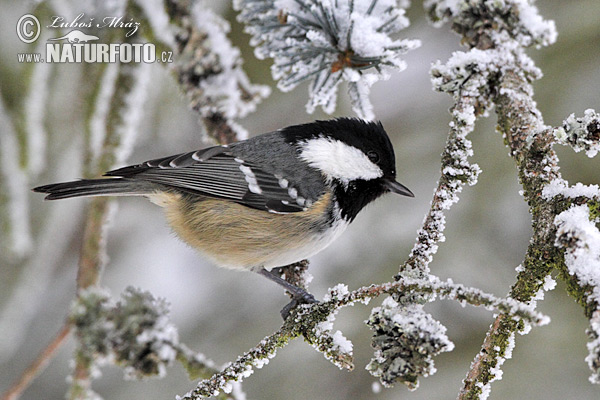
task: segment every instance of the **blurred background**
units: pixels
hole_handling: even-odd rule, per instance
[[[311,260],[311,290],[318,298],[340,281],[352,288],[390,280],[410,252],[439,175],[439,157],[446,139],[451,98],[431,90],[429,65],[438,59],[445,61],[458,47],[459,38],[446,27],[435,29],[424,20],[421,2],[415,2],[408,13],[412,25],[402,34],[423,41],[421,47],[405,56],[409,69],[373,86],[371,97],[375,112],[391,136],[396,150],[398,179],[415,193],[415,199],[386,196],[367,208],[337,242]],[[140,198],[120,198],[108,229],[107,252],[109,260],[101,282],[116,298],[128,286],[137,286],[167,300],[182,342],[220,364],[233,360],[281,325],[280,311],[287,299],[279,288],[259,276],[215,268],[172,235],[159,208]],[[73,301],[83,218],[89,199],[43,202],[42,195],[30,193],[26,199],[34,242],[30,253],[20,257],[4,249],[0,257],[0,393],[5,391],[58,332]],[[436,358],[437,374],[421,380],[420,389],[411,393],[402,385],[373,394],[372,383],[376,381],[364,368],[372,354],[369,329],[363,324],[375,302],[342,310],[335,324],[354,344],[356,371],[340,371],[300,339],[278,352],[277,357],[242,384],[249,399],[449,399],[455,396],[494,316],[489,312],[442,300],[426,306],[448,329],[448,335],[457,348]],[[442,243],[431,267],[433,274],[504,297],[515,280],[515,269],[523,259],[531,231],[527,207],[520,194],[515,167],[496,129],[494,114],[479,121],[472,138],[475,154],[473,159],[483,170],[477,186],[464,188],[460,202],[447,214],[446,243]],[[560,283],[538,306],[553,322],[517,338],[513,358],[504,364],[502,380],[492,384],[491,399],[591,399],[600,397],[600,387],[588,383],[589,370],[585,361],[587,320]],[[535,85],[536,99],[547,124],[557,126],[570,114],[582,115],[586,108],[600,109],[600,3],[596,0],[569,1],[539,0],[537,4],[543,17],[555,20],[559,34],[556,45],[529,52],[545,75]],[[81,177],[82,96],[77,94],[87,76],[80,65],[57,65],[49,73],[44,126],[48,134],[48,160],[31,186]],[[151,66],[151,81],[137,139],[127,163],[134,163],[205,146],[196,115],[189,108],[170,72],[157,64]],[[306,115],[307,84],[285,94],[275,89],[270,73],[270,60],[256,60],[229,2],[213,1],[207,3],[231,23],[230,40],[243,51],[245,69],[252,81],[273,86],[272,95],[240,123],[253,135],[328,116],[319,112]],[[0,1],[0,88],[4,105],[0,134],[19,122],[19,101],[27,88],[31,65],[17,63],[15,55],[28,49],[16,36],[14,28],[18,18],[34,9],[32,3]],[[118,367],[102,368],[102,377],[94,381],[93,389],[106,399],[173,399],[196,386],[176,363],[163,380],[124,381]],[[46,370],[23,395],[23,399],[64,399],[74,343],[70,341],[62,348]],[[558,148],[563,176],[571,182],[600,183],[600,158],[589,159],[566,148]],[[341,90],[335,116],[352,115],[345,90]],[[79,7],[57,0],[53,7]]]

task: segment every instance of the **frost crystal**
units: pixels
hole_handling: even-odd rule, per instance
[[[352,359],[353,351],[353,343],[343,336],[342,332],[338,330],[332,334],[333,324],[338,311],[336,308],[324,321],[317,324],[311,335],[306,338],[312,345],[316,349],[323,354],[325,358],[341,369],[353,369]],[[337,298],[348,293],[347,285],[340,284],[330,290],[329,299]]]
[[[445,219],[444,210],[448,210],[455,203],[459,200],[458,196],[465,184],[474,185],[481,171],[478,165],[469,163],[468,157],[473,155],[471,140],[467,140],[467,135],[473,130],[476,117],[474,108],[467,100],[466,104],[461,101],[452,111],[453,119],[450,123],[450,134],[442,158],[442,176],[434,193],[430,211],[426,216],[421,229],[417,232],[418,237],[409,257],[409,261],[403,271],[403,275],[410,271],[414,272],[416,277],[420,274],[429,272],[429,265],[438,249],[438,243],[445,241],[444,231],[445,227]]]
[[[379,377],[382,384],[388,388],[398,381],[407,385],[412,391],[418,387],[418,380],[420,376],[426,377],[436,372],[432,358],[442,352],[451,351],[454,347],[445,334],[446,328],[424,311],[422,305],[413,304],[406,306],[401,306],[391,298],[387,298],[380,307],[374,308],[367,323],[374,332],[372,345],[375,349],[375,354],[367,368],[373,376]]]
[[[120,139],[120,146],[115,151],[115,163],[118,165],[124,164],[132,151],[139,128],[140,123],[144,115],[145,108],[144,106],[147,95],[147,91],[151,78],[151,64],[142,63],[135,67],[131,73],[133,81],[131,88],[123,100],[124,101],[123,108],[120,112],[121,113],[122,123],[118,128]]]
[[[220,111],[228,118],[241,118],[255,110],[257,102],[269,95],[270,90],[267,86],[259,85],[252,85],[241,67],[242,62],[239,49],[232,46],[226,35],[231,28],[227,22],[200,3],[196,3],[192,10],[197,26],[207,34],[212,44],[212,48],[218,57],[221,64],[222,72],[209,76],[200,82],[200,88],[204,90],[204,96]]]
[[[556,196],[561,195],[567,198],[585,197],[590,199],[595,198],[600,199],[600,188],[597,184],[585,185],[579,182],[572,186],[570,186],[566,180],[559,178],[551,180],[549,184],[545,185],[542,191],[543,198],[549,200]]]
[[[136,379],[155,375],[164,376],[166,367],[176,358],[176,351],[174,347],[178,342],[178,335],[175,327],[168,319],[168,305],[164,300],[156,299],[149,293],[128,287],[122,295],[123,300],[115,304],[108,293],[96,288],[83,291],[72,307],[71,316],[80,344],[80,351],[91,360],[96,360],[101,365],[109,362],[119,364],[125,368],[125,378]]]
[[[235,0],[234,7],[241,12],[238,19],[246,25],[246,32],[252,34],[251,45],[256,46],[255,55],[261,59],[269,57],[274,59],[272,70],[273,78],[279,80],[278,87],[283,91],[293,90],[301,81],[312,79],[309,91],[308,113],[312,113],[317,106],[321,106],[325,112],[332,113],[335,108],[337,89],[342,80],[348,82],[350,97],[354,111],[362,118],[373,119],[372,106],[368,98],[369,87],[376,81],[389,78],[391,69],[403,70],[407,66],[400,56],[420,45],[420,41],[391,38],[410,24],[404,12],[411,2],[406,0]]]
[[[600,311],[596,310],[590,320],[590,326],[586,332],[590,340],[588,341],[587,346],[589,353],[585,360],[592,371],[592,374],[589,379],[591,383],[600,384]]]
[[[173,66],[180,85],[189,99],[191,108],[198,111],[208,126],[226,124],[230,132],[223,133],[224,137],[218,137],[220,141],[243,140],[248,133],[232,118],[241,118],[253,111],[258,103],[270,93],[268,86],[252,84],[242,68],[242,62],[239,50],[233,46],[226,35],[230,28],[228,23],[209,9],[203,7],[201,2],[182,2],[174,1],[169,4],[171,21],[179,21],[174,39],[177,58]]]
[[[511,38],[516,40],[520,46],[527,47],[533,45],[537,47],[546,46],[555,42],[557,37],[556,27],[554,21],[545,21],[539,14],[537,9],[533,4],[535,0],[426,0],[424,6],[432,22],[437,26],[452,18],[453,29],[462,36],[464,41],[468,42],[471,47],[488,48],[492,47],[496,42],[495,38],[488,36],[490,32],[495,30],[508,32]]]
[[[600,304],[600,231],[595,224],[599,221],[590,221],[590,211],[587,205],[576,205],[557,215],[554,222],[557,227],[556,240],[555,245],[565,249],[565,262],[570,274],[574,275],[581,284],[591,286],[592,292],[590,295],[590,300]]]
[[[599,221],[590,220],[590,208],[586,205],[574,205],[557,216],[554,222],[557,227],[556,240],[555,245],[565,249],[565,263],[570,274],[575,276],[582,287],[587,286],[591,289],[587,300],[591,303],[600,304],[600,231],[596,225]],[[590,326],[587,330],[589,339],[587,346],[589,353],[586,359],[593,374],[589,378],[592,383],[600,384],[600,311],[596,310],[590,319]]]
[[[584,112],[584,116],[579,118],[572,114],[563,122],[563,127],[555,130],[554,135],[558,142],[562,144],[568,144],[577,152],[585,150],[587,156],[591,158],[595,156],[600,150],[600,115],[592,109],[588,109]]]

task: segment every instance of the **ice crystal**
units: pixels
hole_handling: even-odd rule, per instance
[[[466,136],[473,131],[476,117],[475,108],[468,102],[460,101],[452,111],[453,119],[450,123],[450,134],[442,158],[443,163],[442,178],[435,189],[430,211],[426,216],[421,229],[417,232],[418,237],[409,257],[409,261],[403,269],[403,275],[412,270],[417,275],[429,272],[429,265],[438,249],[438,243],[445,241],[444,231],[445,227],[445,219],[444,210],[448,210],[455,203],[459,200],[458,196],[465,184],[474,185],[481,171],[477,164],[471,164],[467,158],[473,155],[471,142]]]
[[[313,347],[323,354],[325,358],[341,369],[353,370],[353,362],[352,358],[353,352],[353,343],[344,337],[341,331],[332,332],[333,327],[333,323],[337,314],[338,310],[333,311],[324,321],[317,324],[312,332],[307,339],[312,343]]]
[[[553,180],[543,187],[542,194],[543,198],[549,200],[556,196],[560,195],[569,198],[573,198],[584,197],[592,199],[592,198],[596,198],[600,199],[600,187],[596,184],[585,185],[579,182],[572,186],[570,186],[566,180],[559,178]]]
[[[200,88],[204,90],[205,101],[224,113],[227,118],[242,118],[256,109],[257,103],[270,94],[270,90],[267,86],[251,84],[247,76],[241,67],[242,63],[239,49],[233,46],[226,35],[230,30],[229,23],[208,9],[202,7],[201,3],[196,3],[192,10],[192,14],[198,28],[206,33],[212,45],[212,49],[219,58],[221,71],[210,75],[199,82]]]
[[[252,35],[251,44],[256,47],[255,53],[258,58],[273,58],[272,73],[282,91],[289,91],[305,80],[311,80],[307,110],[311,114],[317,106],[321,106],[325,112],[330,113],[335,109],[337,89],[342,80],[348,82],[350,97],[354,111],[362,118],[373,119],[372,106],[368,97],[370,86],[378,80],[389,78],[391,69],[403,70],[407,66],[400,56],[420,45],[418,40],[394,39],[397,33],[410,24],[404,13],[410,2],[405,0],[236,0],[233,5],[240,13],[238,20],[246,24],[246,31]]]
[[[226,125],[216,138],[223,143],[246,138],[248,133],[234,120],[243,117],[254,110],[259,102],[270,94],[270,90],[268,86],[252,84],[242,68],[243,61],[238,48],[233,46],[227,35],[230,29],[228,22],[198,2],[174,1],[168,7],[170,20],[177,25],[174,36],[176,58],[173,67],[180,85],[188,97],[192,109],[199,112],[210,131],[215,127]],[[155,20],[157,30],[164,25],[164,21]]]
[[[600,231],[596,225],[599,221],[590,220],[590,208],[586,205],[574,205],[557,216],[554,222],[557,227],[556,241],[555,245],[565,249],[565,263],[570,274],[575,276],[581,286],[589,287],[588,301],[600,305]],[[586,360],[592,372],[590,379],[591,383],[600,383],[600,311],[596,310],[590,319],[590,327],[586,330],[589,338],[587,346],[589,352]]]

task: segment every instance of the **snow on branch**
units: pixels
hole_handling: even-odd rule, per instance
[[[582,285],[591,287],[590,300],[600,304],[600,231],[595,224],[600,223],[600,218],[591,218],[589,208],[586,204],[570,206],[570,208],[556,216],[554,222],[557,227],[556,239],[555,246],[565,249],[565,262],[570,274],[576,276]]]
[[[246,138],[247,133],[235,120],[241,118],[254,111],[258,103],[270,94],[270,89],[263,85],[252,84],[242,68],[243,61],[239,49],[233,46],[227,37],[230,27],[226,21],[199,2],[192,3],[182,0],[165,0],[165,7],[168,18],[155,16],[157,10],[141,1],[137,2],[138,7],[133,10],[151,23],[151,31],[145,34],[154,41],[160,41],[160,45],[172,49],[175,53],[173,68],[177,81],[190,102],[190,107],[199,113],[210,136],[214,138],[220,143],[228,143]]]
[[[125,379],[143,379],[149,377],[165,377],[167,367],[177,360],[185,367],[191,379],[196,379],[210,376],[218,371],[214,363],[203,355],[192,351],[179,341],[177,330],[169,318],[169,305],[164,299],[156,298],[150,293],[131,287],[126,288],[119,301],[114,301],[107,290],[97,287],[92,287],[82,291],[71,307],[70,322],[78,339],[76,353],[78,358],[85,360],[92,372],[92,378],[100,377],[100,367],[107,365],[117,365],[123,368]],[[74,384],[71,389],[72,394],[89,386],[89,382],[82,382],[74,376],[70,379]],[[241,391],[237,385],[233,385],[238,395]],[[94,393],[87,389],[88,394]]]
[[[374,114],[368,96],[370,86],[380,79],[389,79],[391,69],[402,70],[407,66],[400,56],[420,45],[418,40],[394,39],[398,32],[410,24],[404,12],[411,2],[406,0],[235,0],[234,7],[241,12],[238,19],[246,25],[246,31],[252,35],[251,44],[256,47],[255,53],[258,58],[273,58],[272,73],[282,91],[290,91],[303,81],[310,80],[309,99],[306,108],[310,114],[320,105],[327,114],[335,110],[338,85],[344,80],[349,83],[349,93],[353,108],[357,115],[366,119],[374,119]]]
[[[586,332],[588,334],[589,340],[587,346],[588,352],[589,352],[585,359],[589,366],[592,372],[592,374],[589,379],[591,383],[600,384],[600,311],[596,310],[590,320],[590,326]]]
[[[78,338],[78,351],[80,355],[94,361],[97,367],[110,363],[123,366],[126,379],[138,379],[149,376],[164,376],[167,368],[175,359],[177,352],[174,347],[178,342],[177,330],[168,320],[168,305],[163,299],[156,299],[148,292],[128,287],[122,295],[122,300],[115,303],[105,290],[94,287],[82,291],[73,305],[70,318],[75,328],[75,334]]]
[[[549,319],[528,305],[509,299],[502,299],[473,288],[468,288],[450,281],[443,282],[436,278],[426,279],[404,279],[394,282],[367,286],[351,291],[342,283],[331,289],[322,302],[317,304],[304,304],[292,309],[290,315],[281,328],[273,334],[264,338],[259,344],[236,359],[221,371],[200,382],[198,386],[179,399],[194,400],[218,395],[231,390],[233,385],[252,375],[255,368],[262,368],[275,356],[278,349],[301,336],[335,365],[341,368],[353,369],[352,344],[338,331],[332,334],[335,316],[339,309],[360,302],[366,304],[373,298],[383,295],[397,295],[408,292],[454,300],[464,304],[480,306],[492,311],[505,313],[516,321],[525,321],[535,326],[546,324]],[[368,324],[398,339],[400,317],[393,317],[397,314],[405,315],[403,327],[412,334],[406,342],[404,352],[398,351],[395,343],[394,350],[380,342],[380,356],[367,367],[377,374],[381,371],[382,381],[388,386],[397,380],[410,381],[415,384],[418,377],[434,373],[432,357],[442,351],[450,351],[454,345],[445,337],[445,328],[430,316],[418,310],[419,305],[408,310],[395,309],[390,312],[379,312],[379,317],[372,317]],[[389,298],[386,305],[398,304]],[[393,356],[388,362],[386,357]],[[411,357],[403,357],[410,353]]]
[[[555,221],[557,230],[555,246],[565,249],[565,262],[569,274],[573,275],[588,294],[587,302],[593,305],[594,311],[590,320],[590,325],[587,331],[590,340],[587,345],[589,353],[586,359],[592,372],[590,379],[592,383],[600,384],[600,248],[600,231],[596,225],[600,222],[600,218],[592,218],[588,205],[574,205],[556,216]]]
[[[367,323],[374,332],[372,345],[376,353],[366,368],[374,376],[380,378],[380,382],[386,387],[390,387],[398,381],[407,385],[410,390],[416,390],[419,384],[418,378],[433,375],[436,371],[432,358],[442,352],[448,352],[454,350],[454,345],[445,334],[446,328],[423,310],[423,304],[411,304],[407,306],[401,306],[389,296],[383,303],[381,307],[374,308]]]
[[[554,246],[556,229],[554,218],[565,204],[558,199],[550,201],[556,194],[567,194],[568,185],[560,176],[557,157],[552,148],[555,136],[567,138],[566,129],[552,136],[553,130],[545,125],[533,99],[532,81],[541,77],[541,73],[524,50],[531,46],[539,47],[552,44],[557,38],[554,22],[542,19],[532,1],[522,0],[492,0],[435,1],[425,1],[426,11],[435,25],[450,21],[453,30],[461,36],[463,44],[469,47],[468,51],[454,53],[446,64],[437,63],[432,69],[434,86],[452,95],[457,103],[464,95],[476,97],[476,109],[486,113],[495,105],[498,116],[498,127],[518,168],[524,196],[529,205],[532,216],[533,234],[524,262],[518,269],[517,281],[511,290],[509,297],[533,306],[545,290],[552,288],[547,277],[555,266],[559,268],[563,260],[561,252]],[[489,395],[491,382],[501,378],[501,366],[511,354],[516,332],[527,333],[529,325],[511,319],[506,315],[500,314],[490,328],[479,354],[475,357],[459,395],[459,399],[485,399]],[[594,132],[591,113],[586,120]],[[588,193],[595,191],[593,186],[585,189]],[[575,195],[580,190],[570,190],[570,194]]]
[[[461,36],[463,44],[481,49],[486,49],[502,43],[504,39],[496,35],[500,32],[505,32],[522,47],[534,46],[538,47],[550,45],[556,41],[557,35],[554,21],[542,19],[534,5],[534,0],[426,0],[423,5],[430,19],[437,27],[451,20],[453,30]]]
[[[477,164],[470,164],[467,158],[473,154],[471,141],[467,139],[467,135],[472,132],[477,113],[475,109],[476,99],[472,97],[466,96],[459,100],[452,110],[453,119],[450,123],[450,131],[442,157],[442,168],[441,175],[434,193],[430,209],[424,220],[422,227],[417,233],[417,239],[408,259],[401,267],[399,277],[413,275],[419,277],[426,276],[429,272],[429,265],[438,249],[438,243],[445,241],[444,231],[445,227],[445,218],[444,211],[449,209],[454,203],[458,202],[458,195],[462,190],[465,184],[476,185],[478,175],[481,171]]]
[[[582,117],[577,118],[573,113],[563,122],[563,126],[554,130],[554,135],[558,143],[568,145],[572,147],[577,152],[584,150],[587,156],[591,158],[597,155],[600,150],[600,116],[594,109],[587,109]]]
[[[28,197],[29,189],[29,181],[27,172],[20,164],[19,156],[20,152],[18,136],[15,127],[5,109],[3,100],[0,98],[0,120],[2,132],[0,136],[0,170],[2,177],[0,181],[0,187],[4,194],[0,200],[0,212],[2,216],[0,235],[3,239],[0,248],[7,253],[18,258],[24,257],[31,252],[33,245],[30,223],[30,213]]]
[[[367,368],[384,386],[389,387],[398,381],[404,383],[413,391],[418,387],[418,380],[420,376],[426,377],[434,373],[433,357],[444,351],[452,351],[453,345],[445,335],[446,328],[423,310],[423,304],[433,301],[437,295],[444,296],[463,302],[467,299],[459,295],[462,288],[450,282],[444,287],[437,278],[429,274],[429,266],[438,248],[439,243],[445,241],[445,212],[459,200],[458,195],[466,184],[472,185],[476,184],[480,170],[477,164],[471,164],[467,158],[473,155],[471,142],[467,139],[467,135],[472,132],[476,118],[481,111],[475,109],[477,96],[457,97],[457,102],[453,108],[449,134],[442,156],[442,166],[441,175],[434,193],[429,212],[425,217],[422,227],[417,231],[417,239],[408,259],[400,268],[399,274],[394,278],[398,281],[407,282],[414,278],[426,281],[437,286],[437,291],[409,290],[398,292],[384,301],[383,306],[374,308],[367,323],[373,331],[372,347],[376,350],[374,356]]]

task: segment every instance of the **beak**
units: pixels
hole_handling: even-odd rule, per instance
[[[410,197],[414,197],[414,194],[405,186],[398,182],[394,180],[386,180],[384,184],[384,185],[388,191],[398,194]]]

